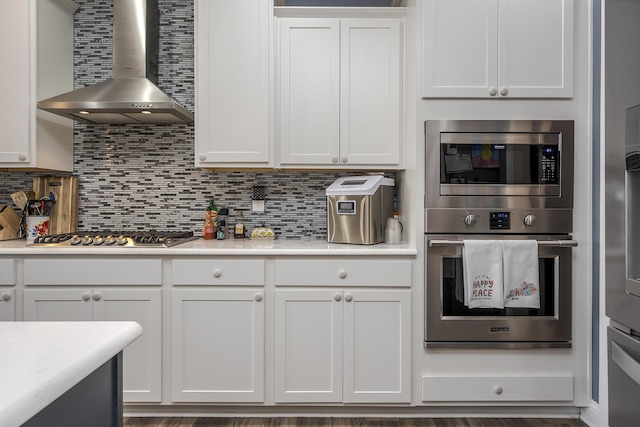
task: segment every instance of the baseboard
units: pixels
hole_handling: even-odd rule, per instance
[[[585,408],[582,408],[580,414],[580,419],[590,427],[606,427],[606,423],[601,425],[601,418],[599,405],[597,402],[591,401],[590,406]]]

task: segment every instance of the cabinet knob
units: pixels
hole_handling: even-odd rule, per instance
[[[338,163],[338,158],[337,156],[333,156],[331,159],[331,162],[334,163]]]
[[[343,296],[339,293],[336,293],[334,296],[334,300],[337,302],[341,301],[342,297]]]
[[[220,278],[222,274],[221,270],[219,269],[215,269],[213,272],[213,276],[216,278]]]
[[[339,278],[344,279],[347,277],[347,271],[345,270],[340,270],[338,273]]]
[[[496,395],[501,395],[503,391],[503,388],[499,385],[494,387],[494,392]]]
[[[27,157],[26,156],[26,155],[21,153],[21,154],[18,155],[19,162],[20,161],[25,161]]]
[[[255,293],[254,300],[257,302],[261,302],[263,299],[263,295],[261,293],[257,293],[256,295]]]
[[[82,300],[85,301],[89,301],[91,297],[91,295],[87,292],[86,292],[82,294]]]
[[[199,155],[199,160],[201,161],[205,161],[206,159],[206,155],[202,154]]]
[[[4,292],[2,295],[2,300],[6,302],[11,300],[11,294],[8,292]]]
[[[348,161],[348,157],[346,156],[342,156],[340,160],[341,160],[341,163],[347,163]]]
[[[503,96],[504,96],[508,95],[509,91],[508,88],[504,87],[503,86],[500,90],[500,94]]]
[[[348,292],[345,296],[345,301],[347,302],[351,302],[353,300],[353,296],[350,294]]]
[[[95,292],[92,296],[93,300],[95,301],[99,301],[101,298],[101,294],[97,292]]]
[[[496,96],[497,94],[497,88],[495,87],[491,87],[489,90],[489,95],[492,96]]]

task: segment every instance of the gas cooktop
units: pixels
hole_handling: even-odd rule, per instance
[[[26,245],[32,247],[144,247],[169,247],[197,239],[199,238],[193,235],[193,232],[162,232],[153,230],[149,231],[118,232],[110,231],[82,232],[69,233],[52,235],[37,237],[32,244]]]

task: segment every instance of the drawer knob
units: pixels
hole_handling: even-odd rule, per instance
[[[345,270],[340,270],[338,274],[339,278],[344,279],[347,277],[347,271]]]
[[[494,388],[494,393],[497,395],[501,395],[503,391],[503,388],[499,385]]]
[[[213,276],[216,278],[220,278],[222,274],[221,270],[219,269],[215,269],[213,272]]]
[[[95,292],[92,296],[93,300],[95,301],[99,301],[101,298],[101,294],[97,292]]]
[[[489,95],[492,96],[496,96],[497,94],[497,88],[495,87],[491,87],[489,90]]]
[[[348,292],[345,296],[345,301],[347,302],[351,302],[353,300],[353,296],[350,294]]]
[[[2,294],[2,300],[6,302],[7,301],[11,300],[11,294],[8,292],[6,292]]]
[[[260,293],[258,293],[254,296],[254,300],[257,302],[261,302],[263,298],[263,295]]]
[[[82,300],[85,301],[89,301],[91,297],[91,295],[87,292],[86,292],[82,294]]]
[[[337,302],[341,301],[342,297],[343,296],[339,293],[336,293],[334,296],[334,300]]]
[[[507,87],[502,87],[500,91],[500,93],[503,97],[504,96],[508,95],[509,91]]]

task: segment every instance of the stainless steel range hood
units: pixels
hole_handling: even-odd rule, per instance
[[[114,0],[113,45],[113,66],[111,79],[38,102],[38,108],[81,122],[105,124],[144,123],[150,124],[193,123],[193,114],[159,89],[156,85],[157,79],[159,48],[159,14],[157,0]]]

